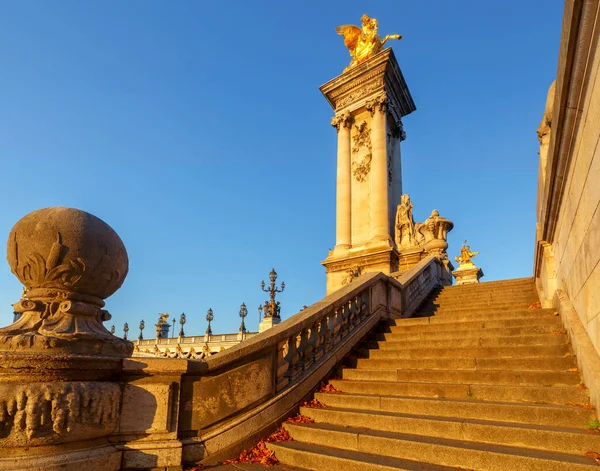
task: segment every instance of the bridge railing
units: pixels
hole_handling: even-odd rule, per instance
[[[126,382],[136,399],[131,402],[139,408],[141,399],[170,398],[160,409],[169,409],[170,422],[165,419],[162,430],[144,430],[139,437],[147,447],[153,439],[163,442],[169,436],[173,449],[169,448],[171,455],[180,446],[181,462],[210,464],[235,455],[243,449],[251,446],[293,412],[335,368],[346,355],[382,320],[410,316],[436,285],[445,283],[448,274],[441,262],[432,257],[424,260],[408,271],[387,276],[381,273],[365,274],[343,288],[266,331],[225,351],[203,360],[189,360],[133,359],[127,360]],[[147,394],[150,383],[154,389],[151,395]],[[156,455],[166,454],[162,447]],[[129,450],[131,456],[138,452]]]

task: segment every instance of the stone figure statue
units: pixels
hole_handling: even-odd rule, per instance
[[[344,42],[349,51],[352,58],[350,65],[345,68],[344,72],[352,68],[365,61],[382,50],[385,42],[391,39],[395,39],[399,40],[403,36],[396,34],[392,35],[388,35],[381,39],[378,33],[378,20],[365,14],[361,18],[362,28],[352,25],[341,25],[336,28],[336,32],[344,37]]]
[[[397,247],[403,247],[419,245],[416,237],[415,228],[415,223],[413,217],[413,210],[412,212],[413,205],[408,194],[402,194],[400,203],[397,207],[395,226],[396,231],[395,234],[395,242]]]
[[[479,254],[479,252],[472,252],[469,245],[467,245],[467,240],[465,240],[461,248],[461,252],[460,256],[455,257],[455,261],[459,263],[460,266],[473,265],[472,260],[475,256]]]

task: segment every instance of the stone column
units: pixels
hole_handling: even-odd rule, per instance
[[[371,131],[372,154],[371,171],[371,191],[370,195],[371,217],[371,242],[377,244],[384,243],[390,246],[389,212],[388,191],[389,187],[388,182],[386,113],[387,113],[387,99],[385,95],[382,95],[366,103],[366,107],[371,113],[372,118]]]
[[[351,129],[354,119],[350,113],[348,112],[332,118],[332,124],[336,129],[338,133],[337,172],[336,197],[336,243],[335,250],[337,251],[350,249],[351,243]]]

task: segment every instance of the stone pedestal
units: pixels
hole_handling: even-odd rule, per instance
[[[458,269],[451,273],[456,280],[456,285],[470,284],[479,283],[479,279],[484,276],[483,271],[479,268],[472,264],[463,264]]]
[[[416,246],[418,247],[405,248],[407,249],[401,248],[399,250],[399,271],[404,271],[409,269],[416,265],[420,260],[424,258],[427,254],[423,248]]]
[[[109,437],[119,428],[122,388],[118,382],[124,357],[131,355],[134,346],[130,343],[114,336],[104,328],[103,322],[110,319],[110,315],[104,308],[104,299],[113,294],[123,283],[128,269],[127,253],[120,238],[107,224],[90,214],[72,208],[46,208],[27,215],[18,222],[11,231],[7,246],[7,259],[13,272],[25,288],[21,298],[13,307],[21,316],[11,325],[0,330],[0,470],[28,469],[49,471],[91,469],[102,471],[115,471],[121,469],[122,451],[109,442]]]
[[[281,321],[280,317],[266,316],[262,320],[259,325],[259,333],[263,332],[263,331],[267,330],[275,325],[279,324]]]
[[[393,232],[396,205],[402,192],[401,175],[400,142],[405,138],[401,118],[415,110],[415,106],[392,50],[388,48],[325,84],[320,89],[335,111],[335,117],[331,120],[338,133],[336,212],[336,245],[323,263],[327,274],[327,295],[354,279],[351,273],[381,271],[388,274],[398,270],[398,254],[395,248]]]

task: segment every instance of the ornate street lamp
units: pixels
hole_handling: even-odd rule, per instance
[[[206,319],[208,322],[208,326],[206,330],[206,335],[212,335],[211,322],[214,318],[213,313],[213,311],[210,307],[207,312]]]
[[[185,313],[182,313],[180,317],[179,324],[180,322],[181,328],[179,333],[179,337],[184,337],[185,335],[184,331],[184,327],[183,327],[186,322],[186,317]]]
[[[140,332],[138,338],[139,341],[143,340],[143,330],[145,327],[145,323],[142,319],[139,325]]]
[[[244,319],[247,315],[248,313],[245,303],[242,303],[240,307],[239,316],[241,317],[242,321],[240,327],[239,332],[243,333],[247,332],[245,325]]]
[[[129,330],[129,328],[128,323],[125,323],[124,325],[123,332],[124,330],[124,335],[123,339],[126,340],[127,340],[127,334]]]
[[[259,318],[259,325],[262,320],[263,308],[262,304],[258,306]]]
[[[270,301],[266,301],[264,304],[264,316],[269,317],[280,318],[280,303],[275,301],[275,297],[277,292],[283,292],[285,288],[285,284],[283,281],[280,288],[276,287],[277,274],[273,268],[269,275],[270,281],[269,286],[266,290],[265,285],[264,279],[261,283],[261,289],[265,292],[270,293]]]

